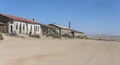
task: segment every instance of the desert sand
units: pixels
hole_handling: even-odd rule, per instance
[[[120,44],[119,42],[111,41],[101,41],[78,39],[67,39],[69,40],[63,39],[44,39],[26,38],[26,39],[11,37],[6,37],[6,39],[4,41],[0,42],[0,65],[120,65]]]

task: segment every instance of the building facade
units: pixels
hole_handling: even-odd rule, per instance
[[[73,30],[69,28],[61,26],[54,24],[49,24],[49,25],[59,28],[57,29],[56,29],[60,36],[68,36],[69,37],[70,36],[72,38],[78,38],[76,37],[80,38],[83,38],[87,36],[82,32],[78,32],[80,31]]]
[[[68,28],[54,24],[50,24],[48,25],[53,26],[57,28],[56,30],[59,34],[59,36],[67,35],[71,35],[71,30]]]
[[[39,23],[35,22],[34,21],[19,17],[15,16],[13,16],[5,14],[0,14],[0,22],[4,24],[5,26],[6,24],[6,29],[5,29],[7,34],[8,32],[10,34],[16,32],[18,34],[38,34],[42,36],[42,32],[41,25]],[[0,26],[1,26],[1,25],[0,24]]]
[[[54,34],[54,30],[58,29],[57,28],[49,25],[41,24],[42,32],[43,37],[44,36],[48,36],[52,34]]]

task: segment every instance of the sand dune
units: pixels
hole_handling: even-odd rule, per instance
[[[71,39],[67,40],[63,39],[62,40],[58,39],[37,39],[29,38],[22,40],[24,39],[11,37],[6,40],[1,42],[0,45],[0,64],[3,65],[120,65],[120,46],[119,42],[111,41],[99,41],[89,40]]]

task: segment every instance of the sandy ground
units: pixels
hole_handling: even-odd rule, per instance
[[[6,40],[1,42],[0,45],[0,65],[120,65],[120,43],[118,42],[101,41],[85,40],[75,39],[69,40],[61,39],[63,40],[55,39],[44,39],[46,40],[40,39],[35,39],[31,38],[23,40],[24,39],[18,38],[7,38]]]

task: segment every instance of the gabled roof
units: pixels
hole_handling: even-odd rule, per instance
[[[28,23],[36,24],[38,23],[31,20],[25,18],[14,16],[6,14],[0,14],[2,16],[9,18],[13,20],[20,21]]]
[[[49,25],[59,28],[63,29],[70,30],[69,28],[62,26],[61,26],[54,24],[49,24]]]

